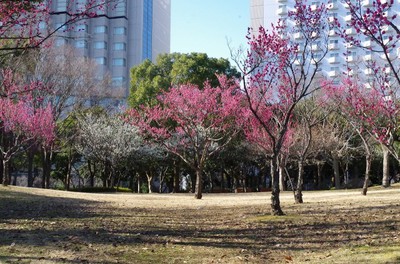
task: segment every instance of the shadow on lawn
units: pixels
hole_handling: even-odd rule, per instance
[[[78,218],[86,218],[96,216],[96,214],[93,209],[100,203],[93,201],[89,201],[85,200],[59,197],[50,197],[39,195],[23,193],[5,189],[1,189],[0,194],[0,223],[12,220],[48,220],[54,218],[61,218],[65,217]]]
[[[247,215],[246,219],[239,218],[236,211],[231,208],[177,209],[157,209],[115,208],[98,202],[75,199],[47,197],[17,193],[9,192],[5,194],[0,192],[0,238],[0,246],[8,246],[14,243],[20,246],[49,247],[79,253],[89,251],[98,246],[106,246],[109,251],[130,247],[168,247],[173,245],[241,250],[258,254],[276,249],[292,251],[305,250],[311,251],[328,250],[340,247],[399,243],[393,239],[400,231],[399,207],[390,205],[334,210],[327,208],[319,208],[314,211],[306,208],[294,220],[282,221],[263,221],[251,220],[251,217],[259,216],[256,209],[238,208]],[[85,263],[85,258],[75,263]],[[102,260],[98,263],[106,263]]]

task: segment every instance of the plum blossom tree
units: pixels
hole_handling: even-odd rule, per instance
[[[97,116],[92,114],[87,114],[78,118],[79,135],[75,147],[79,153],[88,160],[102,162],[104,166],[103,179],[107,187],[115,187],[115,171],[120,163],[129,158],[135,158],[139,159],[147,153],[152,151],[152,148],[144,144],[143,140],[138,127],[132,125],[127,123],[121,118],[117,116],[110,117],[105,114]]]
[[[400,54],[400,18],[396,12],[397,3],[392,0],[375,0],[369,1],[369,4],[364,4],[364,1],[359,1],[343,0],[348,7],[351,16],[350,20],[345,26],[338,24],[341,31],[341,35],[351,44],[372,52],[380,56],[379,61],[373,65],[374,71],[378,66],[378,71],[390,72],[392,79],[400,86],[400,64],[398,57]],[[354,28],[358,34],[347,34],[345,29],[349,27]],[[368,41],[362,41],[363,36]]]
[[[399,125],[398,121],[399,111],[399,106],[395,99],[396,95],[392,89],[388,89],[384,84],[381,85],[377,84],[366,90],[365,85],[360,85],[360,81],[353,78],[344,81],[342,85],[330,87],[327,92],[336,102],[341,111],[341,113],[354,128],[362,139],[366,153],[366,169],[363,193],[365,195],[367,191],[367,187],[369,172],[371,165],[371,150],[368,141],[368,137],[371,137],[383,145],[398,161],[399,157],[395,144]],[[390,184],[384,176],[382,185],[386,187]]]
[[[400,66],[399,62],[400,48],[400,30],[399,26],[400,18],[395,11],[399,4],[392,0],[385,1],[381,0],[370,1],[369,5],[359,1],[343,0],[348,5],[351,16],[351,20],[344,26],[354,28],[358,34],[355,35],[347,34],[342,25],[338,25],[342,32],[342,35],[346,41],[365,50],[371,54],[371,59],[367,64],[369,76],[367,80],[353,79],[349,86],[352,88],[350,92],[352,105],[351,104],[352,116],[359,116],[357,126],[381,143],[384,156],[384,176],[382,181],[383,186],[389,186],[387,164],[388,157],[389,153],[399,161],[399,154],[396,148],[397,136],[399,132],[399,121],[398,117],[399,107],[398,95],[400,84]],[[364,91],[354,86],[360,86],[359,82],[367,82],[367,87],[374,91]],[[362,41],[362,36],[367,41]]]
[[[206,81],[202,89],[195,85],[190,84],[173,87],[170,90],[163,93],[158,97],[160,104],[150,108],[144,109],[144,122],[142,126],[150,135],[153,139],[164,147],[166,151],[174,154],[195,171],[196,175],[195,194],[196,199],[202,199],[202,190],[203,170],[207,161],[214,155],[221,150],[239,133],[240,129],[236,122],[236,117],[242,115],[242,94],[240,93],[238,84],[234,80],[230,80],[223,76],[219,76],[220,85],[217,87],[213,87]],[[136,111],[131,111],[131,116],[135,115]]]
[[[292,157],[297,160],[298,174],[296,187],[294,188],[295,192],[295,203],[303,203],[303,196],[302,194],[304,178],[304,168],[308,159],[314,154],[315,156],[317,147],[314,145],[318,145],[318,150],[320,146],[318,141],[316,143],[313,137],[315,133],[314,128],[322,123],[322,121],[326,118],[329,111],[323,111],[321,106],[323,102],[321,95],[312,95],[302,102],[296,110],[294,114],[294,119],[295,125],[292,132],[293,136],[290,145],[290,153]]]
[[[13,155],[29,147],[33,144],[39,142],[45,145],[50,144],[54,138],[54,125],[50,103],[41,107],[37,107],[38,103],[41,99],[32,95],[33,91],[43,89],[43,85],[39,82],[33,82],[27,85],[19,85],[12,71],[3,69],[2,74],[1,90],[5,96],[0,97],[0,117],[3,143],[0,148],[2,156],[3,168],[3,185],[8,185],[9,181],[8,168],[8,163]]]
[[[107,7],[111,8],[117,4],[118,0],[88,0],[82,5],[78,5],[77,1],[70,1],[64,11],[55,11],[51,8],[54,2],[50,0],[46,1],[38,0],[34,1],[26,0],[17,1],[13,0],[5,0],[0,2],[0,50],[3,55],[12,53],[16,51],[36,48],[42,45],[47,40],[53,36],[59,31],[82,20],[98,17],[102,15]],[[51,27],[50,22],[50,15],[65,14],[67,18],[62,24],[55,27]]]
[[[317,6],[315,10],[300,1],[296,1],[294,11],[289,13],[290,18],[294,21],[296,26],[292,29],[282,20],[269,32],[261,27],[257,36],[248,36],[250,49],[244,65],[239,64],[244,77],[242,85],[246,95],[251,114],[250,121],[251,126],[258,126],[262,128],[266,142],[270,143],[271,156],[272,189],[271,200],[272,215],[284,215],[280,205],[279,192],[278,158],[289,136],[289,132],[293,123],[293,112],[299,102],[319,87],[315,83],[318,78],[320,65],[328,50],[327,45],[327,37],[326,8],[324,4]],[[301,45],[290,38],[294,30],[303,37],[304,41]],[[248,131],[259,133],[258,129],[252,129]]]

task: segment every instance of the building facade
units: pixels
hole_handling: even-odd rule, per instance
[[[111,85],[109,95],[125,99],[129,93],[129,84],[130,68],[147,59],[154,61],[160,53],[170,53],[170,16],[171,0],[116,0],[114,4],[105,5],[100,16],[77,22],[70,28],[60,28],[54,42],[56,46],[70,45],[75,47],[78,54],[95,60],[99,66],[97,75],[100,79],[107,75],[111,76]],[[66,21],[69,10],[84,8],[87,0],[52,0],[53,14],[51,20],[51,26],[57,28]],[[100,4],[105,0],[98,0]]]
[[[338,82],[345,72],[352,76],[356,74],[366,82],[366,86],[373,82],[374,73],[370,66],[372,62],[379,65],[383,68],[387,66],[387,62],[378,52],[372,52],[370,49],[377,45],[372,40],[364,36],[358,37],[355,29],[350,27],[345,30],[347,35],[353,36],[360,38],[360,47],[351,45],[345,42],[342,37],[337,34],[337,30],[333,26],[326,32],[327,38],[321,41],[321,46],[315,45],[314,55],[318,57],[318,49],[325,56],[322,62],[321,69],[324,75],[334,79]],[[286,21],[288,27],[294,29],[296,24],[288,18],[288,13],[294,10],[294,6],[295,0],[250,0],[251,23],[254,30],[261,26],[268,29],[271,28],[271,23],[275,23],[280,19]],[[342,0],[310,0],[303,2],[311,6],[311,10],[322,3],[326,5],[328,12],[326,19],[328,24],[333,24],[334,21],[338,21],[342,25],[350,24],[351,16],[348,5]],[[392,6],[385,15],[392,17],[397,14],[393,22],[400,25],[400,0],[394,0]],[[365,9],[372,6],[376,0],[362,0],[361,3]],[[301,44],[303,40],[301,35],[294,32],[291,36],[293,40]],[[399,57],[400,51],[397,44],[397,48],[393,48],[390,55]],[[390,36],[391,32],[386,32],[388,40]],[[326,44],[326,49],[320,47]],[[391,70],[388,66],[385,71]],[[381,0],[382,3],[388,0]],[[327,50],[326,55],[323,53]],[[322,43],[323,41],[328,43]]]

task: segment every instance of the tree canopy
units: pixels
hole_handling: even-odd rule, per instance
[[[156,63],[147,60],[131,69],[131,75],[130,94],[128,100],[130,106],[135,108],[141,105],[154,105],[156,101],[156,96],[162,91],[168,90],[171,86],[175,86],[189,83],[202,88],[205,81],[209,81],[212,87],[216,87],[219,83],[216,74],[223,74],[229,77],[239,77],[238,71],[230,64],[229,60],[222,58],[210,58],[204,53],[193,53],[187,54],[174,53],[170,54],[161,54],[157,59]]]

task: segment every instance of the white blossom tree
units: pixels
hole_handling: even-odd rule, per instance
[[[146,153],[152,152],[152,149],[145,145],[139,130],[137,127],[127,123],[117,116],[97,115],[88,114],[78,117],[79,136],[75,146],[77,150],[85,159],[100,162],[104,164],[103,176],[107,187],[113,187],[115,184],[115,170],[121,162],[129,158],[139,157]]]

